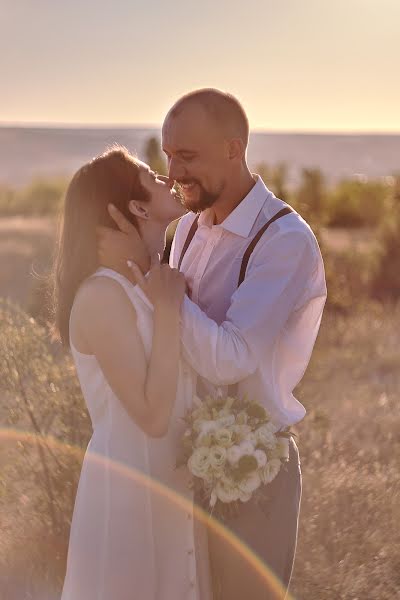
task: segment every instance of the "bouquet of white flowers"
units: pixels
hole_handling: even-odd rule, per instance
[[[194,398],[194,408],[185,415],[184,419],[187,425],[182,441],[182,453],[177,462],[177,467],[186,465],[193,476],[193,486],[201,495],[202,503],[208,505],[210,511],[223,519],[237,512],[240,502],[246,502],[257,495],[262,485],[268,484],[276,477],[283,463],[289,460],[289,436],[294,435],[288,428],[278,429],[273,423],[262,405],[254,401],[217,395],[216,397]]]

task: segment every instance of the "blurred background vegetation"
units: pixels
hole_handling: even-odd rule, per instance
[[[298,187],[288,186],[288,164],[261,164],[255,168],[276,195],[291,204],[309,223],[317,235],[325,261],[329,300],[310,366],[296,393],[307,409],[307,418],[297,427],[304,481],[299,543],[291,594],[300,600],[389,600],[400,596],[399,522],[400,518],[400,476],[398,466],[400,451],[400,420],[398,399],[400,391],[400,241],[400,174],[372,181],[359,176],[328,186],[323,173],[317,169],[304,169]],[[71,514],[83,453],[92,432],[71,359],[49,336],[48,289],[46,276],[51,264],[58,219],[67,182],[61,179],[37,179],[25,188],[0,187],[0,282],[3,286],[2,294],[13,299],[0,301],[0,401],[2,442],[0,446],[0,497],[2,536],[0,546],[0,598],[9,600],[57,598],[63,580]],[[157,138],[150,138],[146,147],[146,159],[157,172],[166,173]]]

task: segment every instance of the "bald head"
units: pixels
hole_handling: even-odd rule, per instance
[[[202,108],[208,118],[210,128],[221,134],[223,138],[228,139],[238,138],[242,140],[245,149],[248,145],[249,133],[249,123],[245,112],[239,101],[231,94],[212,88],[204,88],[189,93],[181,97],[173,106],[167,114],[165,121],[172,119],[182,114],[187,109],[198,106]]]
[[[246,154],[249,132],[248,120],[244,111],[239,102],[232,95],[213,89],[201,89],[187,94],[178,100],[170,110],[165,118],[162,130],[162,145],[168,160],[168,176],[181,185],[185,206],[189,209],[197,212],[213,206],[242,175],[247,172]]]

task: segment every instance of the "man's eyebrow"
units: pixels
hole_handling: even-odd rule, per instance
[[[196,151],[191,149],[187,149],[183,148],[175,151],[175,154],[195,154],[198,152]],[[167,153],[168,155],[169,151],[167,149],[163,148],[164,153]]]

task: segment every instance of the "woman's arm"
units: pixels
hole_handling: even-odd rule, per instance
[[[98,277],[88,280],[80,290],[74,305],[71,321],[71,336],[78,349],[84,347],[85,353],[95,355],[110,386],[131,417],[144,432],[152,437],[160,437],[166,434],[177,390],[180,344],[179,333],[179,311],[185,289],[185,283],[182,275],[166,266],[152,268],[148,283],[152,293],[154,308],[154,329],[150,359],[147,363],[143,346],[137,327],[135,310],[124,289],[114,280],[104,277]]]

